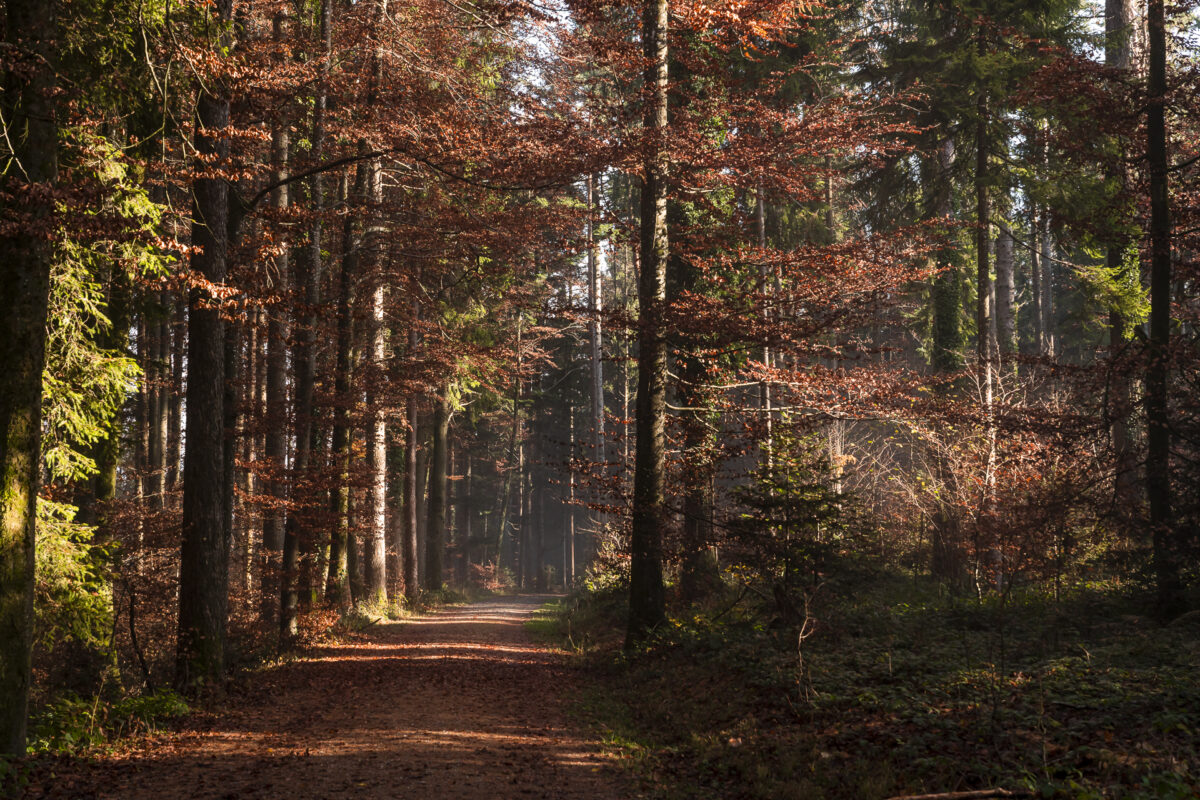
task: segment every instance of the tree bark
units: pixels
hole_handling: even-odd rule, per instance
[[[996,311],[999,351],[1002,357],[1011,356],[1016,350],[1015,303],[1014,258],[1014,240],[1010,229],[1004,223],[1000,228],[996,241]]]
[[[576,508],[575,504],[576,494],[575,461],[577,455],[576,441],[575,406],[568,406],[568,444],[569,448],[568,475],[568,496],[565,510],[566,518],[563,547],[564,548],[563,577],[564,589],[569,590],[574,581],[576,566]],[[468,467],[468,481],[471,474]]]
[[[601,465],[605,462],[604,405],[602,337],[602,325],[601,314],[603,310],[601,275],[595,250],[593,210],[595,203],[595,175],[589,175],[587,179],[587,193],[588,213],[586,237],[587,247],[588,291],[589,320],[588,325],[591,380],[591,415],[593,442],[593,460]]]
[[[273,628],[279,607],[281,558],[284,545],[288,485],[287,481],[288,419],[287,353],[290,327],[289,305],[281,300],[269,309],[266,390],[266,429],[264,451],[267,486],[271,499],[263,514],[263,535],[260,563],[261,581],[260,618]],[[281,121],[275,124],[272,134],[272,180],[277,186],[271,193],[270,205],[277,212],[283,212],[289,205],[289,186],[282,182],[288,175],[289,135],[287,123]],[[274,293],[280,298],[288,298],[290,291],[290,243],[285,240],[274,260]],[[285,15],[279,12],[274,19],[274,38],[277,43],[283,42]]]
[[[1057,353],[1054,306],[1054,291],[1053,242],[1051,232],[1049,209],[1042,207],[1038,222],[1040,229],[1039,234],[1040,256],[1038,260],[1041,268],[1040,299],[1041,326],[1044,355],[1054,359]]]
[[[447,473],[447,443],[450,415],[448,395],[449,386],[442,386],[435,402],[430,471],[426,544],[426,561],[425,588],[430,591],[440,591],[443,581],[443,552],[445,540]]]
[[[349,529],[351,442],[350,410],[354,403],[351,391],[353,328],[352,308],[354,301],[354,284],[358,270],[361,241],[355,226],[355,212],[345,214],[343,225],[343,250],[337,309],[337,344],[335,374],[335,407],[331,457],[337,477],[332,491],[333,533],[331,538],[329,566],[327,577],[327,596],[334,605],[344,606],[348,603]],[[360,164],[356,172],[355,191],[346,193],[350,202],[361,202],[365,195],[366,168]]]
[[[189,333],[186,443],[179,590],[179,610],[175,686],[182,691],[221,681],[224,670],[224,642],[227,611],[229,542],[226,521],[225,402],[226,365],[225,325],[208,294],[196,287],[189,292]],[[228,182],[219,178],[198,178],[193,182],[194,212],[191,269],[213,284],[224,284],[227,268],[229,205]],[[230,119],[230,101],[223,86],[213,81],[198,99],[196,143],[198,169],[210,168],[212,160],[219,164],[228,159],[229,145],[226,132]],[[215,39],[221,49],[229,45],[229,25],[232,18],[232,0],[218,0],[210,23],[216,28]]]
[[[1137,458],[1129,428],[1129,419],[1133,404],[1132,377],[1127,368],[1119,366],[1112,372],[1112,385],[1110,390],[1111,420],[1110,432],[1114,454],[1114,507],[1127,526],[1131,528],[1132,520],[1128,510],[1136,506],[1137,489],[1136,484]],[[1130,0],[1106,0],[1105,20],[1106,40],[1105,50],[1106,64],[1116,70],[1127,71],[1131,68],[1134,33],[1133,12]],[[1108,243],[1105,255],[1107,270],[1114,280],[1126,285],[1135,279],[1125,267],[1125,255],[1131,246],[1126,240]],[[1128,322],[1117,309],[1110,310],[1109,328],[1110,359],[1118,360],[1126,347],[1126,331]],[[1113,172],[1123,186],[1128,183],[1127,169],[1121,163]]]
[[[364,243],[370,248],[372,267],[372,295],[369,356],[371,367],[367,388],[367,407],[369,416],[367,436],[367,467],[370,478],[369,496],[369,517],[364,550],[364,575],[368,603],[380,606],[387,604],[387,558],[386,535],[387,507],[387,459],[386,426],[380,391],[386,368],[384,312],[385,288],[380,272],[384,245],[383,230],[374,220]],[[379,159],[373,159],[363,166],[367,171],[367,188],[369,199],[377,209],[382,202],[382,167]],[[383,53],[381,44],[377,44],[372,56],[367,105],[369,109],[376,104],[378,91],[382,78]],[[383,23],[387,13],[387,0],[376,0],[374,11],[376,28]],[[365,141],[359,146],[366,147]]]
[[[364,550],[364,564],[367,599],[370,604],[384,605],[387,601],[386,548],[386,482],[386,425],[376,384],[380,381],[385,361],[384,316],[384,287],[381,280],[373,287],[371,312],[370,357],[375,369],[368,386],[367,401],[369,420],[367,435],[367,469],[370,477],[369,496],[369,517]]]
[[[1034,350],[1038,356],[1044,356],[1046,352],[1046,346],[1045,315],[1043,311],[1042,271],[1041,260],[1041,229],[1037,207],[1034,205],[1029,208],[1029,223],[1031,234],[1030,263],[1031,294],[1032,306]]]
[[[174,492],[180,488],[183,432],[183,407],[184,367],[187,350],[187,297],[180,296],[175,299],[172,326],[172,376],[169,402],[167,451],[168,471],[167,480],[169,488]]]
[[[683,509],[681,545],[680,594],[684,602],[695,603],[712,594],[720,585],[719,566],[712,543],[712,496],[713,439],[709,427],[709,399],[701,387],[705,380],[704,366],[694,352],[703,344],[694,336],[681,331],[675,338],[677,382],[676,393],[680,405],[688,410],[681,412],[683,473]],[[696,289],[700,274],[694,265],[673,252],[668,259],[667,272],[668,289],[672,299]],[[683,223],[683,213],[678,203],[672,201],[668,206],[668,230],[672,238]],[[770,394],[765,381],[760,384],[760,409],[769,414]],[[760,247],[765,245],[765,228],[760,228]],[[764,445],[763,458],[769,457],[770,447]],[[767,360],[770,354],[764,347],[763,356]]]
[[[12,167],[1,179],[8,190],[27,197],[32,220],[0,238],[0,297],[5,298],[5,313],[0,316],[0,445],[0,734],[0,753],[23,755],[26,747],[26,715],[31,678],[36,502],[39,487],[42,384],[52,253],[50,244],[35,230],[48,223],[53,203],[43,194],[57,182],[57,119],[53,94],[56,87],[54,68],[57,3],[40,0],[6,0],[6,40],[18,52],[28,53],[34,68],[22,74],[9,73],[1,102],[5,108],[6,142],[21,168]]]
[[[419,598],[420,591],[418,571],[418,512],[417,479],[418,460],[417,433],[418,417],[417,400],[415,396],[407,398],[406,411],[404,496],[404,510],[403,531],[401,537],[405,597],[410,605],[415,604]]]
[[[646,0],[643,12],[642,38],[647,96],[644,112],[645,156],[642,179],[639,296],[640,311],[637,402],[635,412],[636,442],[631,539],[630,603],[626,646],[636,645],[666,618],[662,555],[662,532],[667,522],[665,487],[666,345],[661,328],[665,293],[665,277],[669,248],[667,225],[666,162],[662,140],[667,128],[668,42],[668,0]]]
[[[932,289],[933,343],[931,365],[937,372],[948,372],[959,368],[961,340],[959,282],[958,266],[952,248],[944,248],[937,253],[937,266],[939,270]],[[942,141],[939,147],[936,167],[930,164],[932,174],[926,179],[926,190],[932,193],[932,209],[939,219],[947,219],[951,213],[950,174],[954,165],[955,153],[952,139],[947,138]]]
[[[1167,90],[1166,61],[1167,45],[1164,0],[1148,0],[1148,39],[1149,63],[1147,141],[1150,187],[1150,315],[1145,404],[1147,427],[1146,478],[1159,611],[1164,617],[1172,614],[1182,606],[1181,562],[1172,510],[1173,500],[1172,473],[1170,460],[1171,426],[1169,407],[1171,300],[1172,284],[1170,208],[1169,204],[1167,138],[1165,107]]]
[[[313,174],[310,181],[311,202],[315,216],[310,228],[305,281],[304,302],[308,310],[295,350],[295,454],[293,468],[293,488],[309,478],[313,432],[313,403],[317,332],[322,270],[322,224],[320,214],[324,205],[324,175],[319,171]],[[281,585],[280,644],[288,644],[296,636],[299,599],[298,583],[301,549],[311,532],[304,530],[300,509],[292,507],[286,523]],[[329,65],[332,49],[332,0],[322,0],[320,31],[323,60],[314,103],[312,126],[312,157],[314,164],[322,163],[324,149],[326,98]]]

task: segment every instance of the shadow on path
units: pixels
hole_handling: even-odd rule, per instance
[[[614,764],[569,725],[563,708],[576,676],[561,653],[532,643],[523,625],[548,596],[523,596],[494,599],[412,620],[377,625],[362,642],[317,648],[304,658],[263,672],[253,682],[250,696],[230,702],[220,715],[200,718],[186,731],[151,739],[141,751],[97,762],[79,774],[71,771],[33,797],[76,798],[391,798],[550,798],[602,800],[631,797]]]

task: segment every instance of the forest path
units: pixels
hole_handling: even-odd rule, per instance
[[[48,786],[52,798],[229,798],[418,798],[425,800],[461,798],[549,798],[606,800],[633,796],[611,761],[569,724],[564,708],[578,675],[561,652],[532,642],[524,624],[549,597],[536,595],[498,598],[413,619],[377,625],[353,643],[315,648],[302,659],[263,671],[246,682],[245,696],[233,696],[219,713],[198,716],[182,731],[150,739],[141,750],[95,763],[82,775],[65,775]]]

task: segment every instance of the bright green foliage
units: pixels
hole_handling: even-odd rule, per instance
[[[87,453],[87,447],[103,437],[140,372],[136,362],[123,354],[97,347],[97,335],[112,324],[105,315],[105,300],[102,286],[93,280],[94,271],[89,266],[90,254],[76,243],[63,239],[60,258],[53,265],[47,345],[47,360],[43,383],[46,433],[43,439],[43,458],[53,480],[80,480],[95,472],[95,464]]]
[[[88,447],[106,435],[140,371],[135,361],[124,353],[101,346],[113,327],[107,315],[106,281],[111,283],[118,272],[150,276],[163,273],[168,259],[138,237],[153,232],[161,217],[161,209],[152,203],[108,142],[83,130],[68,131],[74,153],[81,160],[77,172],[102,184],[108,194],[102,208],[59,210],[65,219],[52,269],[43,393],[43,413],[46,427],[42,453],[52,481],[75,481],[94,473],[96,466],[87,453]],[[84,239],[72,217],[84,216],[105,224],[118,226],[114,232]]]
[[[190,712],[188,704],[177,694],[169,690],[160,690],[153,693],[109,702],[99,697],[84,698],[69,694],[59,698],[39,713],[33,721],[33,734],[30,745],[31,752],[71,753],[93,749],[120,738],[152,731],[163,721],[184,716]]]
[[[76,508],[39,498],[35,583],[36,635],[41,646],[51,650],[57,642],[70,639],[90,649],[103,649],[108,645],[112,627],[112,590],[102,565],[107,561],[108,549],[93,544],[94,528],[74,521]]]
[[[155,230],[161,215],[109,142],[84,130],[67,131],[68,145],[79,179],[94,181],[104,188],[104,199],[99,208],[59,208],[63,221],[52,267],[44,377],[42,458],[52,483],[69,483],[86,479],[96,472],[91,446],[115,433],[119,413],[141,370],[128,354],[110,345],[124,340],[125,331],[115,331],[107,313],[109,292],[119,276],[151,276],[163,272],[167,258],[142,238]],[[38,511],[35,590],[36,634],[40,645],[47,648],[68,639],[96,652],[107,648],[112,625],[112,594],[104,567],[109,553],[93,544],[94,528],[75,521],[75,507],[40,497]]]
[[[780,426],[774,435],[772,466],[760,468],[749,483],[736,494],[743,511],[731,528],[732,538],[741,545],[730,555],[760,580],[777,584],[789,592],[807,576],[825,570],[835,553],[846,545],[844,538],[853,530],[846,525],[847,511],[853,507],[853,497],[836,493],[831,487],[834,477],[826,449],[818,434],[799,434],[785,426]]]

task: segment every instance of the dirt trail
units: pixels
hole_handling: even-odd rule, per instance
[[[199,718],[183,731],[153,739],[141,751],[96,763],[80,775],[69,770],[37,796],[66,798],[356,798],[549,798],[603,800],[634,796],[611,762],[567,722],[564,706],[576,675],[560,653],[532,643],[523,625],[546,597],[524,596],[495,599],[413,620],[375,626],[366,641],[318,649],[304,659],[255,675],[248,696],[234,699],[220,714]]]

